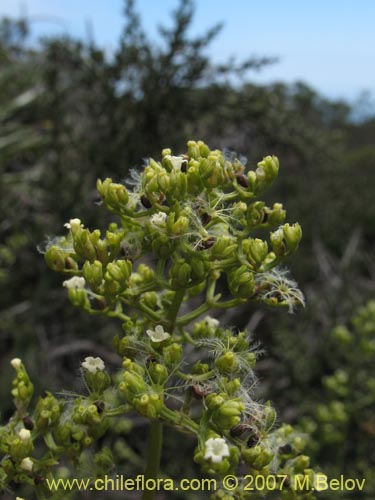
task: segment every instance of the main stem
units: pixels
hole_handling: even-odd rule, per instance
[[[163,434],[163,425],[161,421],[157,420],[152,420],[150,424],[149,435],[148,455],[145,473],[145,480],[150,479],[157,479],[159,469],[161,454]],[[169,321],[170,334],[172,334],[175,326],[177,316],[186,291],[182,290],[180,291],[176,291],[174,299],[168,312],[167,318]],[[156,491],[144,489],[142,496],[142,500],[153,500],[155,492]]]
[[[163,434],[163,425],[161,421],[157,420],[152,420],[150,424],[149,435],[148,455],[147,459],[147,463],[145,471],[145,480],[150,479],[157,479],[158,474],[161,455],[162,444]],[[144,489],[142,496],[142,500],[153,500],[155,492],[154,490],[150,490]]]

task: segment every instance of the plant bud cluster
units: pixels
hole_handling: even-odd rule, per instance
[[[233,158],[229,161],[221,151],[211,149],[203,142],[188,141],[186,154],[175,156],[170,149],[163,150],[161,160],[148,160],[133,189],[109,179],[97,181],[97,188],[104,205],[117,219],[106,228],[90,230],[76,217],[66,224],[66,234],[47,245],[45,259],[50,269],[67,275],[63,283],[72,304],[94,315],[103,315],[120,321],[123,330],[113,341],[115,351],[122,359],[122,369],[110,372],[101,358],[89,356],[82,362],[81,369],[87,391],[87,395],[59,399],[49,393],[38,399],[33,412],[29,407],[34,388],[20,359],[12,361],[16,376],[12,391],[17,411],[8,424],[0,428],[1,448],[5,456],[0,467],[0,481],[3,488],[12,481],[33,481],[36,475],[51,476],[52,467],[65,455],[77,466],[88,447],[104,435],[112,418],[134,411],[151,420],[160,420],[195,437],[197,444],[194,459],[206,473],[222,476],[228,473],[271,474],[312,474],[307,456],[303,455],[304,438],[287,425],[275,430],[276,412],[269,403],[262,405],[254,399],[256,351],[247,332],[236,333],[225,328],[207,312],[235,307],[250,300],[276,306],[287,306],[290,311],[303,302],[303,297],[296,284],[279,265],[298,248],[302,233],[299,224],[285,224],[286,213],[280,202],[269,206],[257,199],[278,175],[279,163],[276,157],[266,156],[255,169],[246,171],[240,160]],[[33,441],[42,439],[46,448],[45,455],[33,456]],[[110,453],[105,452],[96,459],[107,468],[112,459]],[[240,482],[235,498],[249,497]],[[25,419],[33,424],[30,440],[24,423]],[[219,281],[227,284],[227,293],[217,291]],[[196,297],[194,307],[188,304],[191,297]]]

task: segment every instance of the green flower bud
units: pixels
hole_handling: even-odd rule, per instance
[[[194,165],[189,167],[187,173],[187,189],[190,195],[197,195],[203,191],[204,187],[199,171],[199,165],[198,163],[198,167]],[[189,162],[190,166],[192,162]]]
[[[245,254],[249,263],[254,270],[258,270],[262,264],[264,260],[268,254],[268,246],[267,242],[259,239],[258,238],[254,239],[249,238],[242,242],[242,247]]]
[[[200,156],[204,158],[206,158],[210,155],[211,151],[209,147],[202,141],[198,141],[197,146],[198,144],[199,154]]]
[[[140,264],[137,269],[137,271],[142,277],[144,281],[144,282],[149,283],[153,281],[155,277],[155,273],[153,269],[147,265],[145,264]]]
[[[162,351],[165,364],[168,366],[166,367],[172,367],[176,365],[181,362],[183,351],[182,352],[182,347],[181,345],[176,343],[173,343],[165,347],[163,347]]]
[[[19,436],[12,436],[8,438],[8,452],[11,457],[16,460],[20,460],[31,455],[34,448],[33,443],[31,439],[26,440],[22,440]]]
[[[112,294],[116,294],[121,292],[127,287],[129,278],[131,274],[132,269],[132,265],[131,261],[127,260],[117,260],[108,264],[104,277],[105,283],[105,289],[106,293]]]
[[[133,403],[135,408],[140,414],[152,419],[158,418],[163,407],[163,403],[162,396],[155,393],[145,394],[141,396],[134,399]]]
[[[47,392],[45,398],[40,398],[36,406],[34,417],[37,429],[44,429],[54,425],[59,419],[61,412],[61,405],[58,401],[51,393]]]
[[[168,156],[172,154],[172,150],[169,148],[164,148],[162,151],[162,157]]]
[[[87,370],[85,370],[84,374],[87,385],[90,391],[94,393],[101,394],[110,386],[111,382],[111,378],[109,374],[104,370],[98,370],[93,373]]]
[[[223,236],[218,238],[215,243],[211,249],[211,255],[213,259],[225,259],[229,257],[233,256],[237,249],[237,245],[234,239],[230,237]]]
[[[157,307],[158,301],[158,296],[156,292],[147,292],[142,295],[142,302],[147,306],[152,309],[154,309]]]
[[[260,470],[271,462],[273,458],[273,453],[268,449],[260,445],[257,445],[253,447],[243,450],[242,455],[243,460],[253,468],[257,470]]]
[[[284,255],[286,252],[286,246],[284,240],[284,233],[282,225],[280,228],[279,228],[275,231],[270,233],[270,237],[273,250],[274,254],[279,257]]]
[[[124,232],[122,231],[115,232],[107,231],[106,234],[106,239],[107,243],[112,251],[116,250],[120,248],[121,241],[123,240],[124,236]]]
[[[248,208],[247,215],[247,223],[250,228],[254,228],[259,227],[263,224],[265,216],[265,203],[260,201],[256,201],[258,202],[251,203]]]
[[[164,259],[170,257],[172,253],[173,253],[175,249],[177,244],[175,240],[171,239],[172,238],[162,233],[158,233],[154,238],[152,242],[152,250],[156,257],[160,259]]]
[[[227,273],[228,286],[231,292],[234,297],[243,298],[251,298],[255,292],[255,288],[254,275],[246,265],[242,265],[235,269],[234,269]]]
[[[188,156],[191,158],[196,159],[196,160],[200,158],[200,152],[199,145],[194,141],[188,141],[187,146],[188,150],[187,151]]]
[[[306,447],[307,443],[305,438],[301,436],[297,436],[293,438],[292,443],[291,442],[294,451],[298,453],[302,452],[305,447]]]
[[[266,156],[262,161],[258,162],[256,172],[257,180],[260,186],[266,185],[270,185],[274,181],[278,174],[279,168],[279,162],[277,156]]]
[[[87,291],[83,289],[68,288],[68,296],[70,301],[75,307],[79,307],[83,309],[90,309],[90,305],[87,293]]]
[[[94,426],[100,423],[102,419],[101,415],[99,415],[97,406],[93,404],[87,408],[86,417],[86,423],[90,426]]]
[[[103,472],[108,472],[113,468],[114,464],[114,458],[111,451],[109,447],[104,447],[98,452],[94,455],[94,462],[97,467]]]
[[[219,321],[216,319],[209,316],[206,316],[203,320],[195,323],[193,328],[192,333],[193,338],[203,338],[214,337],[217,329],[219,326]]]
[[[171,285],[174,290],[184,289],[188,287],[191,281],[191,266],[183,259],[178,259],[173,262],[170,272]]]
[[[301,226],[297,223],[296,223],[292,225],[286,224],[284,224],[283,229],[284,237],[286,242],[288,246],[289,252],[294,253],[298,248],[299,243],[302,237],[302,231]]]
[[[210,264],[207,260],[199,258],[195,256],[194,255],[191,259],[190,263],[191,267],[191,277],[194,283],[199,283],[206,279],[210,268]]]
[[[148,370],[152,382],[158,385],[162,385],[168,380],[168,376],[169,376],[167,368],[159,363],[150,363]]]
[[[90,232],[86,229],[79,229],[74,236],[74,247],[75,251],[80,258],[84,260],[88,260],[88,261],[92,262],[97,258],[95,247],[92,240],[97,238],[91,238]]]
[[[193,374],[200,375],[208,373],[210,371],[210,367],[207,363],[203,363],[200,361],[199,361],[195,363],[192,368],[192,372]]]
[[[219,427],[223,430],[228,430],[233,427],[239,424],[241,420],[241,413],[244,411],[245,407],[242,401],[233,399],[224,402],[213,412],[212,417],[213,422]]]
[[[128,202],[129,196],[125,186],[121,184],[112,183],[112,179],[108,178],[103,181],[99,180],[97,182],[97,189],[104,203],[109,210],[113,212],[117,212],[121,213]]]
[[[189,225],[189,220],[188,218],[184,216],[180,216],[174,224],[173,224],[171,232],[174,236],[179,236],[183,235],[188,231]]]
[[[225,176],[223,167],[220,163],[218,158],[212,154],[207,158],[203,158],[200,162],[199,171],[202,181],[206,188],[214,188],[219,186],[223,184],[225,180]]]
[[[223,394],[209,393],[205,399],[205,402],[209,410],[214,410],[220,407],[225,401],[226,394]]]
[[[123,375],[123,379],[119,386],[119,390],[122,392],[125,397],[131,401],[134,397],[134,396],[145,393],[147,390],[147,386],[143,378],[140,374],[134,372],[126,371]]]
[[[176,172],[175,193],[175,197],[178,199],[184,199],[188,190],[188,183],[187,176],[186,174],[182,172],[178,172],[177,174]],[[184,164],[187,165],[186,159]]]
[[[12,367],[16,370],[16,376],[12,382],[12,388],[11,393],[15,400],[15,404],[17,408],[21,414],[25,413],[31,399],[34,391],[34,387],[29,377],[25,367],[22,362],[19,358],[14,358],[11,362]]]
[[[108,264],[105,276],[105,279],[109,281],[116,281],[121,284],[125,284],[129,278],[132,270],[132,265],[131,261],[127,260],[118,260]]]
[[[96,243],[95,245],[97,257],[97,260],[101,262],[104,266],[108,262],[109,258],[107,244],[106,240],[99,239]]]
[[[219,372],[223,374],[232,373],[236,372],[239,369],[240,365],[238,360],[234,352],[230,351],[228,351],[222,355],[218,358],[216,359],[215,364],[216,368],[220,371]]]
[[[91,264],[90,262],[86,261],[83,267],[83,275],[86,281],[93,291],[97,291],[101,285],[103,280],[103,268],[102,263],[96,260]]]
[[[267,431],[271,429],[275,423],[277,415],[275,410],[271,405],[269,401],[265,405],[263,413],[264,429]]]
[[[310,463],[310,459],[308,456],[304,455],[300,455],[294,460],[293,464],[294,466],[294,470],[299,473],[303,473],[305,469],[306,469],[309,467]]]
[[[283,223],[285,219],[286,215],[286,211],[284,210],[283,209],[283,205],[279,203],[275,203],[272,209],[271,209],[267,207],[264,209],[263,224],[263,225],[268,227],[277,226]]]
[[[65,265],[66,253],[56,246],[54,245],[47,249],[44,257],[48,267],[54,271],[61,272],[65,270]]]
[[[223,378],[223,384],[225,388],[226,393],[230,396],[234,395],[240,388],[241,386],[241,382],[239,378],[230,379],[228,380],[227,378]]]
[[[138,353],[138,349],[134,343],[134,339],[127,336],[122,337],[121,339],[116,335],[113,340],[114,346],[116,351],[119,356],[124,357],[128,357],[133,361]]]

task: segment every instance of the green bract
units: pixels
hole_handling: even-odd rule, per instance
[[[77,217],[66,224],[67,232],[46,249],[45,258],[50,269],[68,275],[64,283],[72,303],[91,314],[118,318],[123,331],[114,338],[115,351],[123,359],[120,372],[107,368],[101,358],[87,357],[81,366],[88,394],[73,398],[56,398],[50,394],[39,399],[34,410],[28,409],[33,388],[22,363],[15,363],[17,374],[13,390],[17,411],[8,424],[1,429],[1,449],[5,457],[13,455],[14,466],[2,465],[0,480],[4,488],[12,481],[21,481],[26,475],[18,460],[33,453],[33,448],[15,440],[25,418],[32,420],[34,441],[44,440],[45,455],[39,452],[27,477],[32,482],[34,473],[53,478],[52,466],[66,454],[77,468],[84,450],[94,448],[92,443],[104,435],[111,419],[133,410],[151,420],[152,447],[146,474],[156,477],[162,425],[167,424],[195,437],[197,445],[193,459],[202,466],[203,472],[223,476],[230,473],[240,476],[237,490],[227,494],[228,498],[250,498],[241,477],[245,474],[287,474],[290,479],[296,474],[313,475],[307,457],[301,454],[306,439],[287,425],[273,430],[277,414],[269,403],[262,405],[253,399],[255,352],[246,331],[235,334],[206,313],[211,310],[232,308],[249,300],[292,309],[303,302],[303,297],[296,284],[280,266],[285,258],[296,251],[301,237],[299,224],[283,224],[286,214],[279,202],[268,208],[258,197],[276,178],[279,168],[278,158],[269,156],[260,161],[256,169],[247,171],[241,161],[209,147],[201,141],[188,141],[186,154],[174,156],[170,149],[163,150],[161,161],[150,159],[143,170],[126,185],[115,183],[110,179],[98,181],[97,188],[105,206],[116,218],[106,229],[89,229]],[[283,498],[313,498],[311,492],[288,492],[282,493]],[[264,498],[268,491],[262,491],[251,497]],[[151,492],[144,492],[144,499],[153,498]],[[43,484],[35,487],[47,493]],[[212,498],[222,498],[217,491]],[[221,293],[216,289],[220,279]],[[111,455],[106,453],[106,461],[111,460]],[[194,306],[188,303],[192,296]]]

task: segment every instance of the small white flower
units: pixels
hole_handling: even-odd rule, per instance
[[[159,325],[157,325],[154,330],[147,330],[146,332],[150,339],[154,342],[161,342],[165,340],[171,336],[168,332],[165,332],[163,326]]]
[[[77,218],[73,218],[75,219],[70,219],[70,221],[69,222],[64,224],[64,228],[65,227],[68,229],[72,229],[74,230],[80,228],[80,227],[83,228],[84,226],[81,222],[81,220]]]
[[[204,457],[206,460],[210,459],[214,463],[218,463],[222,462],[223,457],[226,457],[230,455],[228,446],[224,438],[209,438],[205,443],[205,453]]]
[[[18,369],[21,367],[22,360],[19,358],[13,358],[10,362],[11,366],[15,369],[17,370]]]
[[[181,170],[181,166],[183,161],[184,161],[184,157],[180,156],[166,155],[165,158],[169,160],[170,160],[171,163],[173,168],[176,169]]]
[[[28,457],[27,457],[23,459],[20,464],[20,468],[27,471],[32,471],[33,467],[33,463],[31,459]]]
[[[204,320],[209,328],[215,329],[217,328],[219,324],[219,320],[210,316],[206,316],[204,319]]]
[[[24,498],[20,497],[19,498],[17,495],[16,500],[26,500]]]
[[[69,289],[83,289],[85,286],[86,282],[84,278],[82,277],[75,276],[71,278],[70,279],[63,282],[63,286]]]
[[[19,431],[18,435],[22,441],[28,441],[30,439],[31,435],[31,434],[30,430],[24,428]]]
[[[152,215],[150,219],[151,223],[152,224],[156,226],[164,226],[167,218],[167,214],[159,211],[158,213]]]
[[[91,373],[96,373],[96,371],[103,371],[105,368],[105,364],[103,360],[99,357],[95,357],[95,358],[90,356],[85,358],[84,362],[82,362],[81,366]]]

